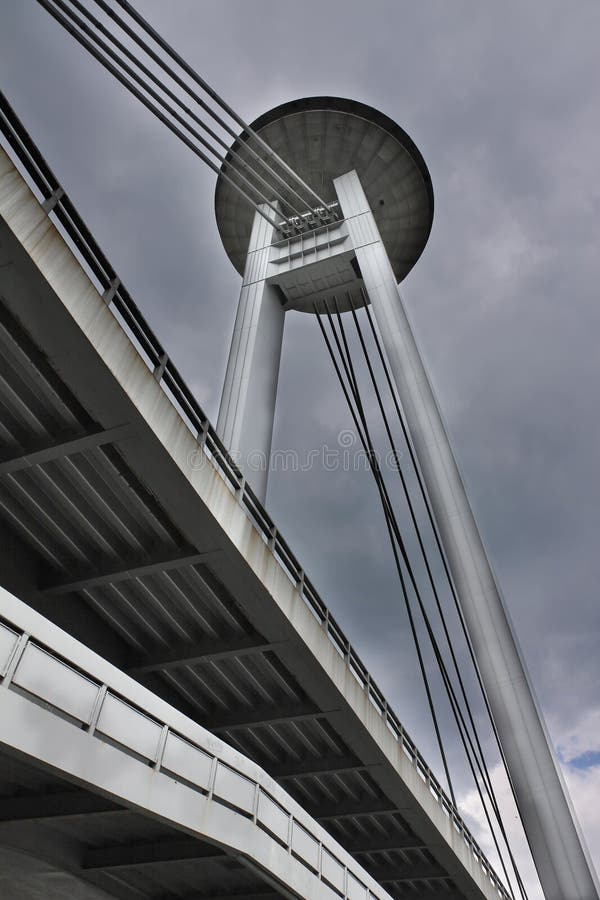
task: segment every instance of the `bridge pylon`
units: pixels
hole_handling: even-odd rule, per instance
[[[600,889],[549,736],[461,478],[436,399],[397,286],[419,258],[427,242],[433,218],[433,194],[428,169],[411,139],[391,120],[365,105],[334,98],[312,98],[280,106],[251,125],[310,184],[332,200],[328,210],[339,205],[340,217],[315,222],[311,228],[289,220],[269,226],[259,214],[245,209],[227,182],[219,180],[216,195],[217,220],[226,251],[244,278],[217,427],[261,499],[266,492],[285,311],[294,310],[314,313],[335,297],[341,311],[369,302],[379,329],[495,723],[523,825],[547,900],[598,900]],[[235,148],[242,154],[245,140],[241,137]]]

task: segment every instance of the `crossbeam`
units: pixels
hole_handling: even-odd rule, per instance
[[[136,676],[153,672],[170,670],[194,665],[199,663],[253,654],[271,649],[272,645],[258,634],[250,634],[219,639],[211,638],[196,642],[191,642],[172,645],[167,652],[163,650],[153,652],[133,654],[125,668],[129,675]]]
[[[293,760],[275,764],[266,764],[265,768],[267,768],[271,777],[282,780],[309,775],[318,776],[332,773],[347,772],[363,770],[367,767],[356,757],[349,755],[328,756],[299,760]]]
[[[95,571],[65,582],[52,583],[42,587],[43,593],[47,595],[58,595],[118,582],[193,565],[205,560],[211,551],[199,552],[193,548],[185,548],[175,553],[160,555],[150,563],[137,561],[129,562],[102,572]]]
[[[186,896],[186,900],[280,900],[284,895],[274,891],[263,891],[265,892],[239,894],[239,892],[235,893],[230,893],[208,894]],[[162,896],[157,900],[173,900],[173,894]]]
[[[201,723],[208,731],[217,732],[230,731],[254,726],[269,725],[293,721],[298,721],[322,717],[326,714],[312,703],[299,703],[288,706],[281,706],[257,707],[236,712],[228,713]]]
[[[131,436],[133,432],[133,425],[127,424],[108,429],[95,430],[82,435],[77,435],[61,441],[33,448],[18,455],[0,462],[0,476],[13,473],[100,446],[111,443],[115,443]]]
[[[329,804],[323,803],[313,807],[305,807],[310,814],[319,821],[330,819],[342,818],[383,813],[399,812],[397,808],[391,801],[384,798],[367,798],[357,800],[353,798],[336,804]]]
[[[381,884],[392,882],[403,882],[419,880],[434,880],[447,879],[450,877],[446,871],[438,865],[429,863],[421,863],[407,866],[393,864],[382,866],[371,866],[364,864],[367,871]]]
[[[363,837],[352,840],[349,840],[344,837],[341,842],[346,850],[354,854],[379,852],[384,851],[399,851],[421,849],[426,849],[427,845],[418,836],[413,834],[391,835],[382,834],[378,836]]]
[[[195,860],[220,859],[225,857],[225,853],[212,845],[193,839],[184,839],[180,840],[165,840],[149,842],[120,844],[88,849],[83,860],[82,868],[87,869],[105,870],[161,863],[180,862],[184,860]]]
[[[0,822],[15,822],[29,820],[37,820],[66,818],[77,816],[118,812],[125,811],[125,808],[103,797],[84,790],[73,790],[61,792],[11,797],[3,797],[0,806]]]

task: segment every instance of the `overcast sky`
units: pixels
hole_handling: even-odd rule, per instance
[[[600,382],[599,229],[600,8],[596,0],[483,3],[473,0],[368,0],[304,0],[303,4],[271,0],[137,0],[138,7],[248,121],[281,102],[324,93],[356,99],[378,108],[400,124],[418,144],[432,175],[436,208],[433,230],[425,253],[403,285],[403,293],[436,390],[475,509],[597,866],[600,861],[600,788],[599,554],[600,517],[598,387]],[[214,175],[101,70],[32,0],[3,0],[0,59],[3,89],[211,418],[215,421],[240,283],[220,244],[213,213]],[[307,472],[275,472],[272,478],[267,507],[409,730],[439,770],[376,495],[367,473],[326,472],[318,465]],[[338,433],[351,425],[313,318],[293,312],[286,323],[275,438],[278,449],[336,447]],[[457,776],[466,808],[478,816],[466,777]]]

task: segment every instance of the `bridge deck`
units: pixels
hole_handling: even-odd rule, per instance
[[[85,269],[5,153],[0,159],[0,296],[1,407],[0,526],[4,547],[1,580],[5,587],[162,698],[264,768],[395,897],[492,898],[504,893],[481,851],[268,518],[210,441],[198,440],[190,410],[172,402],[167,375],[145,360],[131,320],[124,328]]]
[[[188,897],[202,887],[202,897],[245,896],[267,888],[270,896],[309,897],[313,900],[392,900],[389,894],[263,770],[0,588],[0,741],[2,747],[0,833],[0,858],[28,852],[56,868],[65,895],[81,900],[93,885],[111,891],[116,879],[120,900],[136,900],[139,896]],[[12,879],[6,895],[23,894]]]

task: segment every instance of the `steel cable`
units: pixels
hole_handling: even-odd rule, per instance
[[[475,737],[481,760],[476,753],[446,668],[415,581],[411,574],[410,564],[407,558],[406,563],[421,611],[454,715],[459,732],[492,835],[507,879],[510,883],[503,859],[485,805],[469,755],[469,748],[475,761],[496,817],[522,896],[527,896],[511,850],[481,745],[479,740],[470,705],[458,666],[444,616],[433,580],[432,584],[444,630],[456,668],[457,674]],[[378,386],[374,383],[382,415],[396,460],[399,458],[390,432],[386,414],[380,399]],[[411,506],[410,498],[401,468],[398,466],[407,502]],[[422,541],[417,522],[413,520],[419,543],[422,547]],[[360,340],[362,334],[356,316],[354,315]],[[367,360],[373,380],[374,374],[367,352]],[[336,302],[340,327],[343,333],[343,326]],[[351,296],[349,305],[353,308]],[[468,749],[465,743],[465,739],[469,743]],[[428,561],[425,556],[426,564],[428,568]]]
[[[53,18],[57,21],[128,90],[207,165],[214,171],[221,176],[253,206],[256,211],[272,225],[277,227],[277,220],[271,219],[247,193],[244,189],[223,172],[176,126],[153,104],[114,66],[81,34],[77,30],[70,21],[51,5],[51,0],[36,0],[40,5],[46,9]],[[61,4],[62,0],[54,0],[54,1]]]
[[[156,109],[150,104],[144,101],[143,96],[103,57],[99,51],[94,49],[91,43],[77,31],[75,26],[79,26],[97,46],[113,60],[181,125],[186,128],[188,132],[222,162],[225,161],[214,148],[155,92],[151,87],[144,83],[143,79],[114,53],[77,15],[70,10],[62,0],[38,0],[63,26],[112,74],[152,111],[156,114]],[[238,174],[259,197],[261,201],[271,209],[279,219],[279,210],[271,204],[263,194],[242,175]],[[217,172],[220,171],[199,151],[198,155]],[[66,19],[59,13],[51,8],[50,3],[54,3],[68,18]],[[172,129],[181,139],[181,134],[178,130]],[[161,118],[164,124],[170,125],[165,119]],[[239,189],[239,186],[232,182],[235,187]]]
[[[221,162],[245,180],[249,184],[254,187],[246,178],[237,171],[236,166],[240,166],[246,170],[274,195],[275,199],[290,209],[295,216],[301,217],[303,213],[297,209],[269,182],[248,163],[242,159],[239,153],[231,147],[208,125],[146,66],[99,20],[78,0],[66,0],[78,11],[123,54],[172,101],[176,104],[222,148],[226,151],[226,156],[222,156],[204,139],[197,137]],[[84,26],[73,13],[68,12],[60,0],[54,0],[63,10],[67,14],[83,28]],[[105,52],[110,53],[112,58],[119,63],[119,58],[102,45]],[[86,33],[94,40],[101,44],[100,40],[94,37],[89,29],[85,28]],[[236,162],[232,162],[227,159],[227,154],[231,155]],[[141,84],[139,76],[135,79]],[[193,135],[197,136],[196,132],[192,130]]]
[[[406,586],[395,543],[390,532],[390,538],[413,639],[430,712],[452,802],[456,807],[456,799],[444,749],[432,695],[413,616],[408,598]],[[364,416],[354,410],[337,361],[328,337],[321,320],[320,315],[315,305],[315,313],[346,400],[364,450],[373,469],[377,466],[374,451],[370,441]],[[339,354],[354,396],[353,378],[350,374],[340,346],[337,334],[332,326],[332,332],[337,345]],[[378,479],[376,478],[382,504],[385,513],[387,502]],[[331,325],[331,315],[325,303],[328,317]],[[386,514],[386,521],[389,529],[391,526]],[[359,415],[363,425],[359,424]],[[366,428],[363,435],[362,427]],[[357,401],[357,410],[359,405]]]
[[[440,746],[440,750],[454,805],[457,806],[435,711],[435,706],[429,686],[417,632],[396,549],[396,543],[399,548],[421,612],[443,680],[466,754],[468,762],[492,837],[508,884],[514,900],[514,896],[504,861],[486,805],[475,772],[463,732],[464,722],[454,694],[425,608],[422,602],[419,591],[398,524],[370,437],[356,376],[338,304],[334,296],[338,322],[346,356],[345,369],[355,391],[355,400],[368,444],[368,453],[372,466],[372,471],[379,491],[392,548],[401,584],[403,596],[417,655],[419,660],[436,732]],[[325,300],[325,305],[334,334],[333,324]],[[338,349],[343,360],[341,348],[336,338]],[[472,744],[467,733],[466,737],[472,750]]]
[[[478,767],[497,819],[517,880],[519,876],[505,830],[483,750],[462,676],[435,581],[424,544],[407,483],[401,468],[397,465],[398,472],[412,523],[440,619],[453,666],[463,699],[469,722],[476,746],[475,758],[479,759]],[[373,367],[352,297],[349,293],[348,298],[356,330],[368,370],[388,439],[395,459],[399,458]],[[466,731],[466,724],[463,719],[463,726]]]
[[[195,81],[243,130],[248,136],[253,138],[283,169],[290,176],[322,206],[327,207],[327,203],[307,184],[297,174],[269,145],[266,141],[245,122],[214,90],[141,15],[127,0],[116,0],[120,7],[125,10],[134,21]],[[95,0],[102,8],[106,7],[104,0]]]
[[[447,561],[435,519],[408,431],[407,425],[396,394],[396,390],[376,327],[369,308],[369,302],[365,292],[361,289],[366,314],[381,364],[412,464],[440,558],[466,645],[486,711],[498,749],[503,766],[513,797],[516,803],[516,795],[505,756],[484,686],[470,638]],[[511,859],[522,896],[527,897],[522,880],[513,860]]]
[[[521,892],[525,897],[520,877],[510,848],[473,719],[468,698],[457,667],[463,694],[481,756],[480,760],[472,741],[427,614],[399,529],[368,431],[356,377],[338,305],[334,297],[339,327],[345,352],[346,361],[326,303],[326,308],[332,331],[357,407],[365,432],[360,428],[330,343],[327,337],[317,310],[318,321],[343,390],[362,444],[372,464],[372,471],[377,484],[396,561],[399,567],[394,538],[397,542],[422,614],[458,729],[489,828],[509,887],[511,883],[501,850],[486,805],[473,764],[474,760],[498,821]],[[402,575],[399,571],[403,594],[420,663],[422,658],[418,644],[418,638]],[[393,452],[398,460],[397,451],[391,435],[378,387],[374,381],[380,407]],[[398,468],[409,504],[411,503],[403,473]],[[413,516],[413,523],[418,534],[420,546],[424,549],[417,523]],[[445,632],[455,661],[455,657],[449,634],[445,626]],[[374,373],[367,354],[370,372],[374,380]],[[442,748],[442,758],[445,762],[445,755]],[[428,700],[431,695],[427,686]],[[362,331],[359,338],[363,344]],[[439,737],[439,729],[435,729]],[[354,309],[355,320],[358,325]]]
[[[94,0],[97,6],[105,12],[131,40],[139,46],[147,56],[151,59],[209,115],[229,135],[234,138],[234,146],[228,149],[229,153],[241,159],[239,152],[235,147],[235,143],[239,141],[240,135],[195,91],[180,77],[174,69],[149,46],[145,40],[130,27],[124,19],[103,0]],[[311,204],[274,169],[247,141],[244,146],[249,154],[260,164],[273,179],[280,184],[303,205],[310,211]],[[205,84],[203,80],[173,49],[169,48],[172,58],[176,57],[185,72],[189,73],[198,83]],[[162,38],[145,22],[146,29],[161,46]],[[284,163],[292,177],[304,184],[288,165]],[[137,17],[144,22],[132,7],[129,11],[135,21]],[[286,203],[298,215],[302,216],[287,199]],[[234,121],[241,121],[237,115],[233,114]],[[256,136],[258,140],[267,147],[266,142]],[[269,147],[270,155],[278,156]],[[219,139],[221,145],[227,147],[227,144]]]

